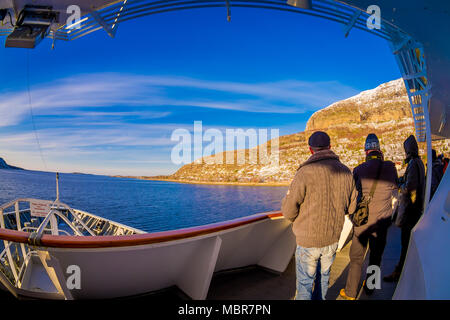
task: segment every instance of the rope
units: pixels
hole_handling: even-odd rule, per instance
[[[26,73],[27,86],[28,100],[29,106],[32,123],[33,129],[35,136],[36,142],[38,146],[40,154],[41,159],[43,163],[45,170],[47,170],[47,165],[44,157],[39,138],[35,122],[33,109],[31,96],[30,81],[30,55],[29,50],[27,50],[27,54]]]

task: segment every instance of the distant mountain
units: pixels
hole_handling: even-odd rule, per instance
[[[21,168],[17,167],[9,165],[8,165],[4,159],[0,157],[0,169],[5,169],[20,170],[24,170]]]
[[[279,165],[248,164],[248,160],[245,165],[231,164],[219,164],[193,163],[183,166],[173,175],[153,178],[199,183],[213,182],[218,183],[264,183],[287,184],[291,181],[299,165],[310,156],[307,140],[314,130],[325,130],[331,137],[332,150],[339,156],[341,161],[352,169],[364,161],[365,157],[363,147],[366,136],[370,133],[376,133],[380,140],[385,159],[393,161],[397,164],[398,169],[404,169],[402,162],[404,158],[403,142],[410,134],[414,134],[414,126],[411,110],[403,80],[399,79],[381,85],[374,89],[366,91],[348,99],[340,101],[314,113],[309,120],[306,127],[307,131],[280,137],[279,141],[280,159]],[[450,150],[450,139],[433,142],[433,146],[439,153],[444,152],[448,154]],[[421,155],[425,155],[425,143],[420,143]],[[237,151],[233,151],[234,155],[236,160]],[[270,152],[270,140],[267,148]],[[248,149],[245,156],[248,158]],[[258,147],[266,147],[266,144]]]

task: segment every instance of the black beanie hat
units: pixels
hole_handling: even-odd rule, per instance
[[[365,151],[372,150],[380,150],[380,144],[378,138],[375,134],[372,133],[368,135],[365,142]]]
[[[315,148],[326,148],[330,146],[330,138],[327,133],[320,131],[316,131],[318,132],[314,132],[310,137],[308,142],[310,147]]]

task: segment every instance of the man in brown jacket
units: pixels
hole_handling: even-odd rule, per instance
[[[388,161],[384,161],[383,153],[381,152],[380,145],[378,138],[375,134],[369,134],[365,143],[366,161],[354,169],[353,173],[358,193],[358,199],[369,197],[370,192],[379,172],[379,177],[372,197],[369,204],[369,214],[368,221],[365,225],[358,227],[354,227],[353,232],[352,244],[350,250],[350,262],[346,285],[345,289],[341,289],[340,296],[348,300],[355,300],[357,296],[365,254],[368,246],[370,250],[369,262],[369,266],[376,266],[380,267],[382,257],[386,243],[387,231],[390,225],[393,209],[393,204],[397,198],[397,189],[398,177],[394,162]],[[364,289],[368,295],[373,292],[373,287],[369,288],[364,281]],[[369,272],[367,276],[372,275]]]
[[[312,289],[316,276],[316,272],[320,263],[320,285],[316,285],[315,295],[324,300],[328,289],[330,270],[335,257],[341,232],[343,227],[345,214],[355,211],[357,194],[351,171],[339,161],[339,157],[330,149],[330,137],[324,132],[318,132],[314,133],[309,139],[309,144],[312,155],[307,161],[300,166],[282,203],[282,211],[285,218],[293,222],[293,231],[296,237],[297,247],[295,256],[296,260],[297,288],[295,300],[308,300],[312,298]]]

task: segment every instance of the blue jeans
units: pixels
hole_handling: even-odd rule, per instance
[[[316,281],[314,292],[314,297],[320,299],[324,300],[328,289],[330,273],[331,267],[336,255],[336,251],[338,247],[338,243],[336,243],[322,248],[305,248],[298,245],[295,253],[296,263],[297,288],[295,300],[311,300],[313,297],[313,283]],[[320,271],[319,276],[316,278],[318,268]]]

